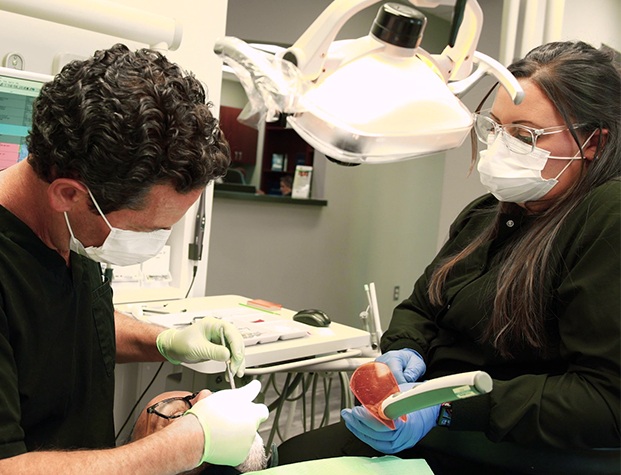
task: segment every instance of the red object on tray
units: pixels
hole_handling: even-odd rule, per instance
[[[282,305],[280,304],[261,299],[255,299],[251,300],[248,300],[247,305],[256,308],[271,311],[279,311],[282,309]]]

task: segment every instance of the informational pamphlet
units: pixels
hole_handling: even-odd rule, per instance
[[[313,166],[297,165],[295,171],[291,198],[306,199],[310,198],[311,186],[311,182]]]

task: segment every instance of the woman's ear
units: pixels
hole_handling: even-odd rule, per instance
[[[86,187],[78,181],[66,178],[60,178],[53,181],[49,186],[47,190],[48,200],[51,208],[55,211],[60,212],[64,212],[72,210],[77,205],[85,201],[88,194]]]
[[[583,149],[584,153],[584,157],[589,161],[591,161],[599,155],[600,155],[603,149],[606,144],[608,136],[608,129],[596,129],[591,137],[585,145]]]

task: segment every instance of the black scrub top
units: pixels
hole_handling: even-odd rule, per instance
[[[49,248],[20,220],[0,205],[0,458],[6,458],[34,450],[62,450],[82,448],[101,448],[114,446],[114,430],[113,413],[115,342],[112,291],[108,281],[103,278],[99,264],[71,252],[71,267],[67,267],[63,258],[55,251]]]
[[[482,245],[468,257],[457,264],[447,278],[443,290],[446,303],[442,307],[432,305],[426,295],[431,273],[438,262],[462,249],[489,224],[496,214],[485,211],[496,207],[497,201],[491,194],[478,199],[465,209],[452,225],[449,240],[415,285],[412,295],[395,309],[389,328],[383,335],[381,345],[383,352],[409,347],[416,350],[426,359],[427,371],[423,379],[476,370],[486,370],[494,380],[494,390],[487,395],[453,402],[451,430],[481,431],[492,441],[514,442],[524,446],[574,448],[619,447],[621,348],[621,181],[613,180],[592,190],[573,209],[551,245],[551,277],[542,284],[546,292],[547,314],[543,315],[548,341],[548,352],[544,355],[526,347],[516,350],[511,358],[501,356],[483,336],[495,294],[502,253],[533,222],[533,218],[519,214],[502,216],[497,238]]]

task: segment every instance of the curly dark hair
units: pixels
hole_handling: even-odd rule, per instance
[[[145,48],[132,53],[125,45],[118,44],[109,49],[98,51],[89,60],[69,62],[51,82],[45,84],[33,107],[33,125],[26,142],[30,153],[28,161],[41,179],[50,182],[58,178],[74,178],[87,185],[105,213],[125,208],[140,209],[149,190],[156,184],[171,184],[178,193],[186,193],[204,187],[213,179],[224,175],[230,162],[230,148],[211,111],[212,103],[207,102],[205,90],[196,78],[168,60],[160,53]]]

